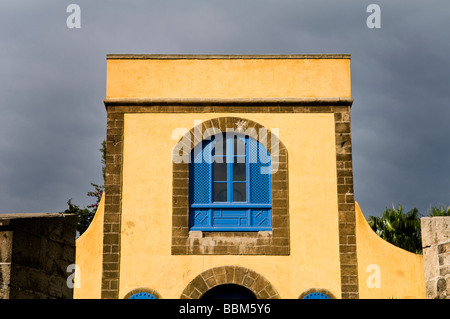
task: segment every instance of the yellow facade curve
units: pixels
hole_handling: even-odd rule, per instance
[[[358,204],[356,202],[356,219],[357,249],[359,278],[360,298],[365,299],[391,299],[410,299],[408,298],[420,299],[425,298],[425,284],[423,260],[423,256],[406,251],[387,242],[381,238],[371,229]]]

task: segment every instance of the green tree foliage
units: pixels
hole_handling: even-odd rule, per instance
[[[81,236],[87,228],[88,228],[94,217],[96,212],[104,190],[104,185],[99,185],[92,183],[90,185],[94,187],[94,190],[87,193],[87,196],[95,198],[95,202],[87,207],[82,209],[78,205],[72,204],[72,198],[67,201],[68,207],[63,213],[72,214],[76,214],[78,219],[77,230]],[[102,165],[103,183],[105,180],[105,175],[106,153],[106,142],[104,139],[101,144],[103,146],[99,149],[102,155],[101,161]]]
[[[404,212],[402,206],[400,204],[398,208],[392,207],[385,210],[380,217],[370,216],[369,215],[368,222],[371,228],[382,238],[392,244],[411,252],[419,254],[422,253],[421,226],[420,218],[424,216],[415,208],[414,208],[407,212]],[[446,208],[444,205],[440,204],[437,206],[431,206],[427,211],[427,216],[431,217],[440,216],[450,216],[450,206]]]
[[[95,213],[99,205],[102,195],[104,191],[104,185],[100,185],[102,186],[92,183],[90,184],[94,187],[94,191],[90,191],[86,194],[90,197],[94,197],[96,201],[92,204],[87,207],[89,208]]]
[[[71,203],[72,199],[69,199],[67,203],[68,205],[68,209],[67,209],[62,213],[69,214],[76,214],[78,219],[77,230],[78,231],[80,235],[87,229],[91,222],[95,214],[96,213],[92,211],[87,208],[81,208],[77,205]]]
[[[449,205],[446,209],[444,205],[440,204],[439,205],[435,207],[433,206],[430,207],[427,212],[428,216],[432,217],[439,216],[450,216],[450,207]]]
[[[394,245],[414,253],[421,253],[422,249],[421,238],[421,227],[419,211],[415,208],[405,213],[401,205],[397,208],[393,207],[385,210],[380,217],[369,216],[368,222],[371,228],[383,239]]]

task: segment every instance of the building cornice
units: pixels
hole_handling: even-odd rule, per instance
[[[155,105],[162,106],[166,105],[175,106],[210,106],[214,105],[227,106],[307,106],[351,106],[353,103],[353,98],[348,98],[335,97],[331,98],[228,98],[147,98],[107,98],[103,100],[106,107],[113,106],[151,106]]]
[[[115,59],[147,59],[166,60],[189,59],[350,59],[352,55],[348,54],[263,54],[251,55],[229,54],[222,55],[204,54],[107,54],[106,56],[108,60]]]

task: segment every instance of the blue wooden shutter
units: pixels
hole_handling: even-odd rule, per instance
[[[191,159],[189,175],[189,187],[190,203],[202,204],[211,203],[211,163],[210,165],[211,157],[211,151],[212,143],[207,143],[203,142],[198,144],[191,153]]]
[[[211,170],[212,168],[210,163],[211,161],[212,143],[209,141],[203,141],[194,148],[191,153],[191,162],[189,166],[189,197],[190,205],[195,204],[207,204],[211,203],[211,186],[212,182],[211,178],[212,174]],[[211,213],[210,209],[190,209],[190,225],[198,227],[207,227],[211,226]]]
[[[262,144],[253,139],[249,139],[249,181],[250,203],[255,204],[265,204],[270,205],[272,201],[271,198],[271,161],[270,154]],[[272,218],[271,214],[272,212],[271,208],[252,208],[250,214],[252,227],[256,229],[261,228],[267,229],[272,227]]]
[[[250,202],[257,204],[271,204],[271,160],[270,155],[263,145],[253,139],[249,139],[249,155],[250,187]]]

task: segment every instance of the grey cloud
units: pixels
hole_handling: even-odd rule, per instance
[[[107,53],[213,53],[233,54],[352,53],[352,90],[355,101],[352,110],[353,151],[356,199],[366,215],[379,215],[386,206],[401,203],[407,208],[418,207],[423,213],[430,204],[450,204],[449,151],[449,64],[447,56],[450,51],[449,22],[450,4],[446,1],[377,1],[382,10],[382,29],[370,30],[365,26],[367,1],[200,1],[75,1],[82,9],[82,29],[70,30],[65,26],[67,1],[41,1],[5,1],[0,4],[0,97],[0,212],[62,211],[68,198],[84,205],[91,204],[85,194],[90,188],[90,182],[101,183],[100,144],[106,133],[106,114],[104,107]]]

